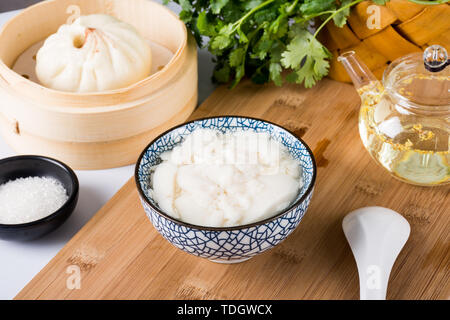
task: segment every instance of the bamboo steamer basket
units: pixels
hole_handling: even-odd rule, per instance
[[[387,65],[396,59],[412,52],[420,52],[429,45],[438,44],[450,50],[450,7],[448,3],[437,5],[421,5],[405,0],[391,0],[384,6],[379,6],[370,1],[364,1],[354,6],[348,18],[348,23],[342,28],[335,26],[333,22],[328,23],[318,36],[321,41],[334,55],[330,65],[329,77],[338,81],[351,82],[347,73],[336,58],[343,52],[351,50],[356,52],[375,75],[380,79]],[[374,13],[369,6],[376,6],[380,12],[379,28],[368,28],[367,22]]]
[[[3,139],[19,153],[36,154],[50,156],[65,162],[76,169],[101,169],[127,165],[135,162],[139,154],[152,138],[169,128],[186,120],[197,105],[197,51],[195,41],[188,39],[186,27],[172,12],[163,6],[147,0],[49,0],[29,7],[7,23],[0,33],[0,123]],[[174,54],[169,62],[157,72],[137,83],[125,88],[101,92],[83,94],[59,91],[47,88],[25,78],[11,69],[18,57],[31,46],[57,31],[58,27],[66,22],[71,13],[66,13],[76,5],[82,15],[97,13],[109,14],[133,25],[145,38],[170,50]]]

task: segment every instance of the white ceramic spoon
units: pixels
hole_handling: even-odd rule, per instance
[[[393,210],[381,207],[364,207],[351,212],[344,218],[342,224],[345,235],[349,243],[357,264],[360,283],[360,300],[382,300],[386,299],[386,294],[389,277],[392,267],[398,255],[409,237],[410,231],[410,226],[407,220],[402,216]]]

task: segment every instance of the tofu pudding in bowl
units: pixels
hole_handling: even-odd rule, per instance
[[[312,195],[316,174],[316,168],[313,155],[307,144],[287,130],[275,124],[259,119],[234,116],[223,116],[192,121],[174,128],[160,135],[145,148],[136,165],[135,178],[141,201],[145,211],[154,226],[169,242],[186,252],[217,262],[231,263],[244,261],[275,246],[287,237],[298,225],[306,211]]]

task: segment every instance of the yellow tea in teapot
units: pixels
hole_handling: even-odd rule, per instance
[[[431,186],[450,183],[450,157],[449,153],[450,145],[450,68],[446,68],[450,63],[446,49],[436,44],[426,49],[423,54],[414,53],[398,59],[389,65],[384,73],[382,82],[378,81],[368,68],[361,61],[353,51],[343,53],[338,59],[343,65],[349,74],[362,100],[359,119],[359,132],[364,145],[374,159],[394,176],[404,181],[418,185]]]
[[[413,114],[406,108],[395,103],[391,97],[382,94],[383,89],[377,81],[372,83],[359,89],[362,100],[359,121],[359,132],[364,145],[374,159],[396,177],[402,180],[419,185],[435,185],[448,183],[450,175],[449,132],[449,118],[427,116],[419,114]]]

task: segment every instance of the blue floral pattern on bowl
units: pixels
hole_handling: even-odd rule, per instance
[[[135,177],[141,201],[147,216],[160,234],[174,245],[185,252],[217,262],[232,263],[246,260],[275,246],[285,239],[297,227],[304,215],[310,203],[316,176],[316,167],[313,155],[308,146],[300,139],[285,129],[272,123],[258,119],[234,116],[223,116],[197,120],[189,122],[174,128],[162,134],[149,144],[140,156],[136,166]],[[152,167],[160,163],[160,155],[164,152],[171,150],[174,146],[180,143],[197,128],[207,128],[225,132],[230,132],[238,130],[251,130],[257,132],[268,132],[272,138],[283,144],[300,164],[302,168],[303,187],[292,205],[275,216],[249,225],[230,227],[207,227],[194,225],[183,222],[171,217],[160,210],[158,206],[148,193]]]

